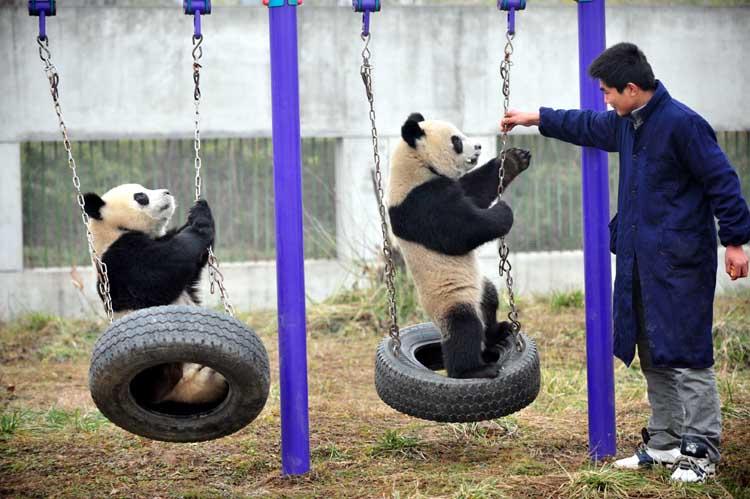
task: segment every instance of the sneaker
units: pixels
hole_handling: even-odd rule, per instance
[[[638,447],[633,456],[615,461],[612,466],[621,469],[633,469],[646,468],[655,465],[672,465],[681,457],[680,448],[676,447],[672,449],[665,450],[655,449],[648,446],[642,443]]]
[[[641,431],[643,442],[638,446],[634,455],[630,457],[618,460],[613,463],[614,468],[627,469],[636,469],[650,467],[654,465],[672,465],[681,456],[680,447],[665,450],[652,448],[647,445],[650,439],[650,435],[645,427]]]
[[[682,455],[675,461],[671,480],[679,482],[704,482],[709,478],[715,475],[716,471],[716,464],[710,461],[708,457],[707,447],[700,443],[689,441],[683,441],[680,451]]]

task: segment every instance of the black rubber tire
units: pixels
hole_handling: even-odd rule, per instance
[[[493,379],[459,379],[446,377],[433,371],[442,368],[442,358],[440,349],[441,337],[439,330],[430,322],[404,328],[400,332],[401,345],[398,356],[394,352],[392,337],[386,337],[377,349],[375,381],[377,393],[384,402],[399,412],[430,421],[445,422],[470,422],[494,419],[516,412],[533,402],[539,393],[541,380],[540,363],[535,341],[521,333],[523,347],[521,351],[514,347],[510,338],[498,362],[502,367],[498,376]],[[417,359],[417,352],[432,352],[427,356],[420,354],[425,365]]]
[[[175,442],[196,442],[214,439],[236,432],[255,419],[262,410],[268,397],[270,382],[270,372],[267,352],[259,337],[244,324],[228,315],[201,307],[178,305],[170,305],[137,310],[113,322],[95,344],[89,374],[89,384],[92,397],[103,415],[118,426],[132,433],[156,440]],[[130,385],[135,376],[151,367],[170,362],[193,362],[211,367],[223,375],[228,384],[228,394],[218,405],[196,414],[180,415],[157,412],[138,403],[131,392]]]

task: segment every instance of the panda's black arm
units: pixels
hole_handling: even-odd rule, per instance
[[[507,234],[513,224],[513,214],[507,204],[501,202],[486,210],[477,208],[464,193],[456,181],[441,177],[415,188],[404,200],[401,204],[388,208],[392,230],[397,237],[420,244],[439,253],[450,255],[461,255],[466,254],[483,244]]]
[[[498,158],[493,158],[482,166],[473,170],[460,178],[459,182],[463,190],[466,194],[477,207],[487,209],[496,198],[498,193],[499,177],[499,170],[500,162]]]
[[[139,231],[125,234],[112,245],[105,254],[104,261],[107,265],[114,311],[136,309],[173,303],[194,282],[202,267],[209,237],[195,235],[193,228],[187,228],[168,240],[154,240]]]

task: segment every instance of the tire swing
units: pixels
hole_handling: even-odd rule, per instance
[[[499,375],[493,379],[464,379],[450,378],[437,373],[443,366],[440,331],[433,323],[426,323],[409,326],[399,331],[394,280],[395,269],[386,216],[373,97],[369,45],[369,13],[380,10],[379,0],[354,0],[354,11],[363,13],[363,28],[361,37],[365,44],[362,54],[363,61],[360,70],[369,104],[375,169],[376,194],[383,238],[383,253],[385,261],[385,278],[388,294],[390,322],[389,333],[378,346],[376,357],[375,380],[377,393],[384,402],[399,412],[426,420],[441,422],[470,422],[488,420],[508,415],[525,407],[535,400],[540,390],[540,362],[535,341],[522,332],[514,299],[509,249],[503,237],[499,242],[499,273],[501,278],[505,275],[510,307],[509,317],[513,334],[509,335],[498,359]],[[503,84],[504,110],[508,111],[510,57],[512,50],[514,8],[523,8],[524,0],[514,0],[515,7],[507,7],[508,0],[503,0],[502,10],[510,10],[505,55],[500,68]],[[503,132],[498,199],[502,198],[507,132]]]
[[[262,342],[255,332],[236,319],[212,247],[208,253],[208,270],[212,295],[218,285],[225,313],[198,306],[172,305],[138,309],[114,321],[107,266],[95,251],[75,163],[58,99],[59,74],[52,63],[44,26],[44,15],[54,15],[54,1],[51,9],[40,10],[39,3],[30,2],[30,14],[40,16],[39,52],[48,79],[78,202],[85,227],[90,255],[98,276],[98,288],[110,325],[95,343],[89,373],[89,386],[93,400],[104,416],[126,431],[155,440],[175,442],[196,442],[214,439],[236,432],[254,420],[263,409],[269,393],[270,375],[268,355]],[[226,380],[227,387],[222,399],[208,404],[182,404],[173,402],[147,403],[150,375],[166,364],[187,362],[208,366],[221,374]],[[200,98],[199,79],[202,36],[200,32],[200,13],[210,14],[210,0],[185,0],[185,14],[195,14],[195,33],[193,37],[193,65],[195,120],[194,148],[195,152],[195,200],[201,199],[199,109]]]

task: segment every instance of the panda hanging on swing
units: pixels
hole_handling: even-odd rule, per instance
[[[500,369],[497,363],[498,351],[511,333],[511,322],[497,322],[498,295],[494,285],[480,274],[475,249],[484,243],[506,236],[513,223],[513,212],[502,199],[493,205],[498,193],[500,158],[495,158],[476,169],[482,146],[471,141],[450,122],[426,119],[419,113],[412,113],[401,127],[402,138],[392,155],[388,188],[388,212],[392,229],[415,283],[421,304],[441,334],[443,365],[451,378],[496,378]],[[506,151],[504,187],[529,166],[531,156],[529,151],[513,148]]]
[[[206,266],[209,247],[213,244],[215,229],[211,210],[205,200],[199,200],[191,207],[186,223],[181,227],[167,231],[167,227],[176,208],[175,200],[167,189],[149,190],[137,184],[124,184],[111,189],[102,196],[92,193],[84,194],[84,208],[90,219],[90,228],[96,253],[107,266],[113,310],[117,318],[138,309],[171,304],[199,305],[198,287],[202,270]],[[228,390],[224,376],[210,368],[193,362],[158,364],[142,377],[143,385],[138,392],[146,394],[145,400],[150,404],[169,402],[193,404],[207,404],[223,398]]]

